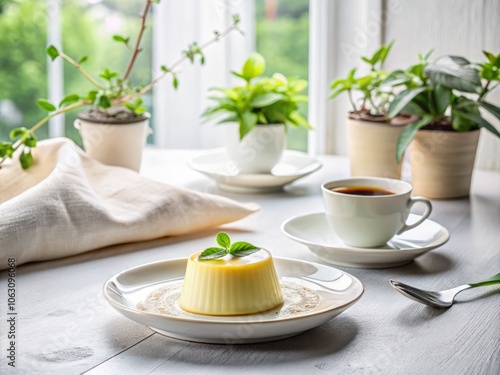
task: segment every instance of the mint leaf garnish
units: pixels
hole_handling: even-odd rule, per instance
[[[236,242],[231,245],[229,252],[232,255],[236,257],[242,257],[247,256],[256,252],[260,250],[261,249],[249,243],[245,242]]]
[[[216,239],[217,243],[222,247],[211,247],[206,249],[198,256],[198,260],[210,260],[217,259],[223,257],[228,254],[230,254],[235,257],[242,257],[247,256],[256,252],[260,250],[260,248],[256,246],[246,242],[236,242],[231,245],[231,241],[229,236],[226,232],[221,232],[217,234]]]
[[[210,247],[205,250],[199,255],[198,259],[201,260],[209,260],[216,259],[222,257],[224,257],[227,253],[227,249],[223,248],[215,247]]]
[[[226,249],[228,249],[230,246],[231,242],[230,238],[228,234],[224,232],[220,232],[219,234],[218,232],[216,239],[218,244],[222,247]]]

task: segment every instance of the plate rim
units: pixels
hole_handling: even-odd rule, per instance
[[[365,286],[357,277],[343,270],[327,265],[319,263],[297,259],[284,257],[273,257],[273,260],[280,260],[311,264],[334,269],[348,276],[356,282],[360,288],[360,292],[353,298],[347,302],[333,308],[330,306],[319,311],[307,313],[299,316],[287,317],[273,320],[239,321],[227,321],[223,320],[215,321],[200,320],[183,317],[172,316],[143,311],[119,304],[108,295],[106,288],[111,282],[121,275],[127,272],[154,265],[159,263],[170,262],[188,261],[189,257],[181,257],[151,262],[126,269],[115,274],[107,279],[103,285],[101,291],[106,301],[116,310],[122,309],[134,314],[141,313],[156,318],[160,318],[169,320],[180,321],[185,323],[206,324],[214,325],[225,324],[274,324],[307,318],[317,316],[321,316],[333,311],[340,310],[342,312],[357,302],[361,298],[365,291]],[[258,315],[254,314],[240,315],[245,316]],[[141,324],[145,323],[137,322]],[[201,314],[196,314],[202,316]]]
[[[240,173],[233,175],[225,175],[202,168],[197,167],[198,164],[194,160],[211,155],[224,154],[226,150],[223,148],[216,148],[192,157],[187,163],[190,168],[198,172],[210,176],[208,177],[214,176],[217,178],[223,177],[230,178],[246,177],[250,178],[259,176],[261,178],[264,176],[273,179],[297,179],[313,173],[322,168],[324,163],[304,152],[295,150],[284,150],[282,155],[289,155],[301,157],[309,160],[312,164],[316,164],[313,169],[304,173],[298,173],[286,175],[262,174],[250,173],[252,174],[244,174]]]
[[[343,244],[339,244],[343,247],[315,243],[295,236],[285,230],[285,226],[292,221],[300,218],[304,218],[308,216],[325,215],[325,212],[315,212],[313,213],[296,215],[287,219],[282,223],[280,228],[283,234],[289,238],[308,247],[311,246],[319,246],[326,249],[336,251],[345,251],[362,253],[368,251],[371,253],[379,253],[383,254],[388,253],[394,253],[394,251],[403,251],[407,253],[415,253],[426,252],[443,245],[449,241],[450,237],[449,231],[442,225],[432,220],[427,218],[424,222],[428,221],[438,226],[444,230],[446,238],[443,241],[436,245],[432,245],[416,248],[383,249],[377,248],[369,248],[353,247]],[[411,215],[420,216],[416,214],[409,214]]]

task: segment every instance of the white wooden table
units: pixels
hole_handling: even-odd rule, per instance
[[[7,366],[6,272],[1,272],[0,291],[0,374],[7,374],[205,374],[366,374],[498,374],[500,370],[500,301],[499,288],[492,287],[463,292],[454,306],[447,310],[433,309],[404,298],[389,286],[389,278],[432,289],[445,288],[488,277],[500,271],[500,174],[476,171],[471,198],[433,202],[434,208],[431,218],[446,227],[451,233],[451,240],[442,247],[422,256],[412,263],[398,268],[375,270],[343,268],[363,281],[366,291],[360,301],[338,317],[315,329],[286,340],[253,345],[212,345],[180,341],[163,336],[118,314],[105,301],[101,292],[102,284],[115,273],[144,263],[187,256],[211,243],[216,230],[193,235],[114,247],[64,259],[20,266],[17,271],[17,357],[15,369]],[[158,180],[202,191],[219,193],[239,201],[255,201],[261,205],[262,211],[225,227],[228,232],[271,249],[274,255],[316,261],[315,257],[303,246],[288,239],[280,231],[280,224],[289,217],[310,212],[323,211],[319,186],[323,181],[348,176],[347,161],[340,157],[321,157],[323,169],[287,187],[284,193],[252,196],[220,193],[212,181],[186,167],[184,162],[194,154],[186,151],[147,150],[142,173]]]

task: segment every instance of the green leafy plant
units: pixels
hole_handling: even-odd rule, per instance
[[[40,108],[49,113],[29,129],[23,127],[14,129],[10,132],[9,141],[0,141],[0,168],[7,158],[12,158],[17,149],[22,148],[19,157],[21,165],[25,169],[29,168],[33,162],[31,149],[36,146],[37,139],[34,133],[52,118],[58,115],[77,108],[92,106],[104,112],[111,107],[124,107],[129,111],[131,116],[141,115],[146,111],[141,96],[149,91],[168,75],[173,75],[173,85],[176,89],[179,83],[176,69],[182,64],[188,61],[192,63],[198,58],[202,65],[205,61],[203,50],[235,30],[238,30],[239,16],[233,14],[233,21],[230,27],[222,32],[215,31],[213,38],[202,44],[192,43],[184,50],[181,58],[169,66],[161,66],[161,74],[149,83],[135,84],[131,82],[129,78],[138,56],[142,50],[141,44],[146,25],[146,21],[152,5],[161,1],[159,0],[146,0],[144,9],[141,15],[141,25],[127,65],[122,74],[106,67],[96,78],[84,69],[83,65],[89,58],[84,56],[77,60],[67,55],[61,50],[51,45],[45,51],[52,61],[61,58],[75,67],[90,83],[92,87],[88,92],[81,94],[72,93],[66,96],[57,104],[45,99],[40,99],[36,102]],[[114,35],[113,40],[120,44],[129,45],[131,38],[119,35]]]
[[[387,120],[386,115],[389,103],[393,97],[392,88],[390,85],[385,85],[388,73],[382,70],[382,66],[386,59],[395,41],[391,41],[388,45],[383,45],[370,57],[362,57],[361,59],[370,66],[370,72],[360,77],[356,77],[357,67],[350,70],[346,78],[338,78],[333,81],[330,88],[332,90],[329,99],[334,99],[340,94],[346,92],[348,96],[352,109],[350,114],[352,118],[366,118],[372,120],[377,117],[383,121]],[[354,92],[358,92],[360,104],[358,105],[354,97]]]
[[[500,120],[500,108],[485,100],[486,96],[500,84],[500,56],[484,51],[487,60],[480,64],[473,64],[464,57],[445,55],[428,64],[425,58],[418,69],[418,75],[411,68],[405,71],[398,71],[399,83],[406,88],[396,95],[389,108],[388,116],[393,117],[403,113],[415,115],[417,120],[405,128],[398,139],[396,159],[400,160],[406,148],[410,143],[419,129],[424,128],[428,129],[451,130],[463,132],[483,128],[500,137],[500,132],[489,122],[484,118],[479,108],[482,108]]]
[[[231,244],[230,238],[228,234],[224,232],[217,233],[216,240],[220,247],[211,247],[206,249],[199,255],[198,260],[211,260],[220,258],[225,256],[229,254],[235,257],[242,257],[247,256],[256,252],[260,250],[260,248],[246,242],[235,242]]]
[[[208,97],[218,104],[207,108],[201,116],[206,120],[215,119],[218,124],[233,122],[239,123],[240,140],[258,125],[273,124],[283,124],[296,127],[312,128],[308,121],[299,112],[298,102],[307,102],[307,96],[301,94],[307,87],[307,80],[287,77],[277,72],[270,77],[262,77],[266,65],[264,57],[257,53],[252,53],[243,65],[241,72],[232,72],[232,74],[244,80],[246,84],[242,86],[238,86],[231,88],[211,88],[220,95]]]

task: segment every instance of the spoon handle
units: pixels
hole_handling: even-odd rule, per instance
[[[491,285],[500,284],[500,273],[497,273],[497,274],[483,281],[475,283],[469,284],[471,287],[472,288]]]

